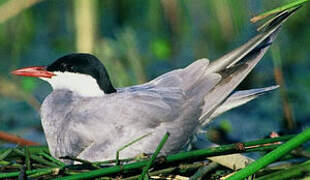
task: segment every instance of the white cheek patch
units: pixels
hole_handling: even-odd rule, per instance
[[[55,72],[53,73],[57,76],[53,76],[52,78],[41,78],[41,79],[46,81],[51,85],[53,89],[67,89],[77,93],[81,95],[81,96],[88,97],[102,96],[105,94],[104,93],[100,88],[96,81],[92,76],[78,73],[64,72]]]

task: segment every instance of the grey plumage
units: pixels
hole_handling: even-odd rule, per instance
[[[280,86],[270,86],[270,87],[254,89],[249,90],[237,91],[233,93],[208,117],[208,119],[203,122],[202,126],[206,125],[209,122],[221,114],[234,108],[242,105],[256,98],[261,95],[266,93],[266,92],[274,90],[278,88]]]
[[[231,94],[238,84],[242,81],[261,59],[274,39],[280,26],[292,12],[287,11],[269,24],[265,31],[256,36],[242,46],[215,61],[210,64],[208,59],[200,59],[185,68],[169,72],[145,84],[117,89],[116,93],[107,94],[101,97],[84,97],[72,91],[65,89],[55,89],[44,101],[41,108],[42,123],[51,154],[56,157],[71,156],[91,161],[100,161],[114,158],[117,149],[135,139],[146,134],[152,134],[127,148],[120,153],[121,158],[131,157],[141,153],[152,153],[167,130],[171,134],[161,153],[170,154],[179,151],[188,143],[195,132],[201,125],[207,123],[216,116],[225,111],[247,102],[267,91],[274,89],[275,87],[238,92]]]

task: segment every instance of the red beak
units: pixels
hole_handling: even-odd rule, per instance
[[[29,67],[18,69],[14,71],[11,72],[12,74],[20,76],[26,76],[35,77],[50,78],[56,75],[52,72],[50,72],[46,70],[46,66],[32,66],[34,67]]]

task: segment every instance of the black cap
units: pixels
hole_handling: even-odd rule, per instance
[[[89,75],[96,79],[97,83],[99,86],[104,92],[104,93],[108,94],[116,92],[116,90],[113,86],[110,79],[108,74],[104,66],[100,61],[98,58],[93,55],[84,53],[73,53],[75,54],[70,54],[62,57],[58,59],[53,63],[51,65],[47,66],[47,70],[51,72],[59,71],[62,72],[66,72],[79,73]]]

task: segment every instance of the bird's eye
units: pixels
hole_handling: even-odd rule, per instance
[[[63,63],[61,63],[60,66],[60,71],[64,72],[65,71],[67,70],[67,64]]]

